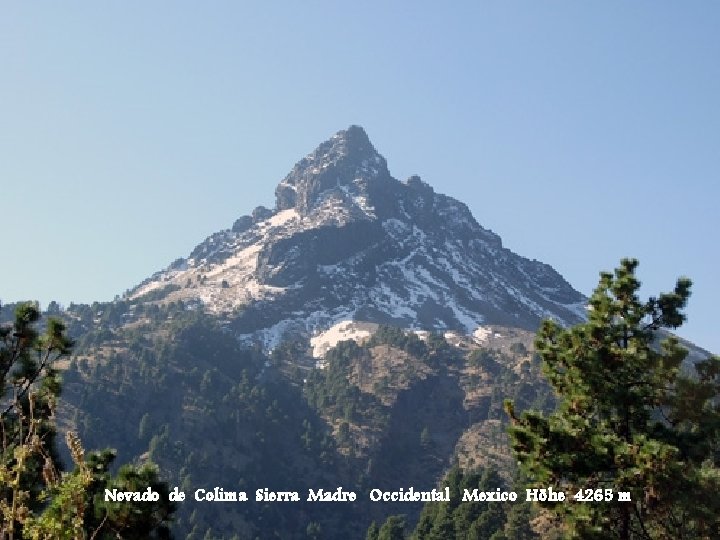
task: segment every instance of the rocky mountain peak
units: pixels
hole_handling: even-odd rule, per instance
[[[351,125],[346,130],[342,130],[336,133],[328,142],[331,142],[334,147],[341,149],[342,153],[346,154],[367,154],[374,155],[377,153],[364,129],[360,126],[356,125]]]
[[[363,129],[353,125],[320,144],[316,150],[298,162],[276,188],[276,209],[257,207],[250,215],[239,218],[230,229],[214,233],[192,251],[189,257],[150,277],[128,295],[132,302],[181,301],[190,308],[217,314],[240,341],[260,344],[268,351],[286,339],[310,338],[346,321],[387,324],[408,328],[472,334],[480,325],[497,324],[535,330],[542,319],[549,316],[567,325],[585,318],[585,299],[548,265],[526,259],[504,247],[498,235],[480,225],[464,203],[437,191],[417,175],[402,182],[390,176],[385,159],[376,151]]]
[[[302,215],[308,214],[328,197],[334,195],[342,200],[351,197],[368,197],[369,184],[390,178],[385,159],[375,149],[363,128],[359,126],[353,125],[345,130],[340,131],[317,147],[312,153],[300,160],[280,183],[276,189],[276,207],[278,211],[294,209]]]

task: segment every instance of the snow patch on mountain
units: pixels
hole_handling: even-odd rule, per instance
[[[300,216],[295,209],[287,209],[276,213],[272,217],[258,225],[261,229],[266,224],[271,227],[278,227],[286,224],[292,221],[300,218]]]
[[[135,299],[139,298],[152,291],[162,288],[166,284],[161,281],[157,280],[158,281],[152,281],[148,283],[137,288],[130,298]]]
[[[370,337],[377,330],[378,325],[373,323],[345,320],[334,325],[327,330],[314,336],[310,339],[310,343],[313,357],[318,358],[324,357],[325,353],[342,341],[350,340],[361,342]]]
[[[491,336],[493,332],[491,328],[482,326],[479,326],[473,333],[472,335],[476,343],[481,344],[485,342]]]
[[[204,275],[210,278],[226,273],[233,275],[239,275],[243,273],[251,272],[255,270],[257,266],[258,256],[261,250],[262,246],[258,244],[254,244],[244,249],[229,257],[222,263],[215,266]]]

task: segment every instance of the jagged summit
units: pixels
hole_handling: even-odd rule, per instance
[[[373,181],[390,179],[386,161],[373,146],[363,128],[354,125],[345,130],[337,132],[334,136],[319,145],[317,149],[297,163],[292,170],[280,183],[276,189],[276,209],[280,211],[292,208],[305,215],[321,203],[328,191],[354,196],[367,196],[368,184]]]
[[[424,330],[455,330],[469,335],[483,324],[501,324],[534,330],[542,318],[551,317],[569,325],[584,318],[584,298],[548,265],[518,255],[503,247],[500,237],[478,224],[464,203],[436,192],[430,185],[415,175],[402,182],[390,176],[385,159],[378,153],[361,127],[352,126],[336,134],[295,165],[276,188],[276,209],[260,207],[235,222],[232,228],[214,234],[196,247],[187,259],[180,259],[130,292],[131,302],[182,300],[186,305],[217,314],[241,340],[271,348],[285,338],[311,337],[345,320],[390,324]]]
[[[359,156],[366,155],[377,155],[377,151],[372,144],[366,132],[361,126],[355,125],[351,125],[345,130],[338,131],[334,136],[322,145],[330,143],[332,147],[337,148],[343,153],[347,155],[355,154]]]

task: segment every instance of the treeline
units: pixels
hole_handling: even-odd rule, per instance
[[[403,515],[390,516],[381,525],[371,524],[366,535],[366,540],[532,540],[541,537],[531,529],[530,523],[534,512],[530,502],[524,501],[524,494],[520,493],[518,502],[506,502],[463,500],[466,490],[469,494],[509,490],[508,486],[498,472],[491,468],[464,470],[454,466],[439,485],[443,488],[448,487],[450,492],[450,501],[426,503],[414,528],[410,527]]]

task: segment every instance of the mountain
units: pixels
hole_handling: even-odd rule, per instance
[[[260,207],[199,244],[193,251],[112,302],[49,307],[47,315],[62,316],[77,344],[72,358],[62,364],[63,393],[57,416],[60,428],[77,430],[86,449],[117,448],[119,462],[153,460],[165,480],[188,494],[178,508],[174,531],[177,538],[284,538],[363,538],[371,521],[383,522],[391,514],[405,514],[410,524],[419,516],[422,502],[369,502],[369,490],[433,489],[455,462],[465,468],[492,466],[508,482],[515,467],[508,446],[503,400],[513,399],[517,413],[525,409],[551,410],[555,397],[543,377],[532,341],[540,320],[549,316],[568,326],[584,319],[586,299],[548,265],[522,257],[503,247],[500,237],[477,223],[465,204],[440,193],[414,175],[403,183],[392,177],[385,161],[359,126],[340,131],[295,165],[277,187],[274,209]],[[356,502],[318,503],[305,500],[309,489],[338,489],[357,492]],[[194,499],[196,489],[247,492],[249,502],[208,503]],[[298,491],[300,502],[255,501],[256,490]],[[683,341],[690,351],[689,364],[709,354]],[[11,315],[13,305],[0,308],[0,325]]]
[[[269,351],[288,338],[309,338],[345,321],[363,321],[423,330],[454,331],[469,335],[482,325],[497,324],[535,330],[542,319],[551,317],[565,324],[574,324],[584,317],[584,297],[572,288],[551,266],[517,255],[503,246],[499,236],[478,224],[464,203],[437,192],[415,175],[402,182],[391,176],[384,158],[377,152],[362,127],[352,126],[326,141],[299,162],[277,186],[275,209],[257,208],[248,216],[241,216],[231,228],[211,235],[186,258],[179,259],[128,293],[127,300],[165,303],[177,300],[222,318],[229,329],[245,343],[259,343]]]
[[[508,477],[512,470],[504,427],[503,399],[514,398],[517,408],[550,408],[553,399],[532,353],[532,335],[543,317],[552,317],[568,325],[583,319],[585,299],[548,265],[521,257],[503,247],[500,237],[478,224],[464,203],[436,192],[416,176],[402,182],[391,176],[385,161],[359,126],[339,132],[297,163],[277,187],[275,209],[259,208],[203,241],[194,250],[111,303],[70,306],[62,313],[77,344],[74,357],[63,368],[63,403],[57,418],[62,427],[76,429],[87,448],[116,447],[120,462],[153,460],[169,483],[187,492],[189,500],[179,506],[174,531],[179,538],[361,538],[371,521],[402,512],[411,520],[419,515],[422,503],[371,503],[366,495],[372,487],[390,491],[409,486],[431,490],[455,460],[464,466],[491,464]],[[331,506],[306,502],[267,505],[252,500],[256,489],[306,492],[321,487],[333,491],[339,486],[358,493],[357,502]],[[231,505],[207,504],[190,499],[196,488],[248,492],[251,502]]]

